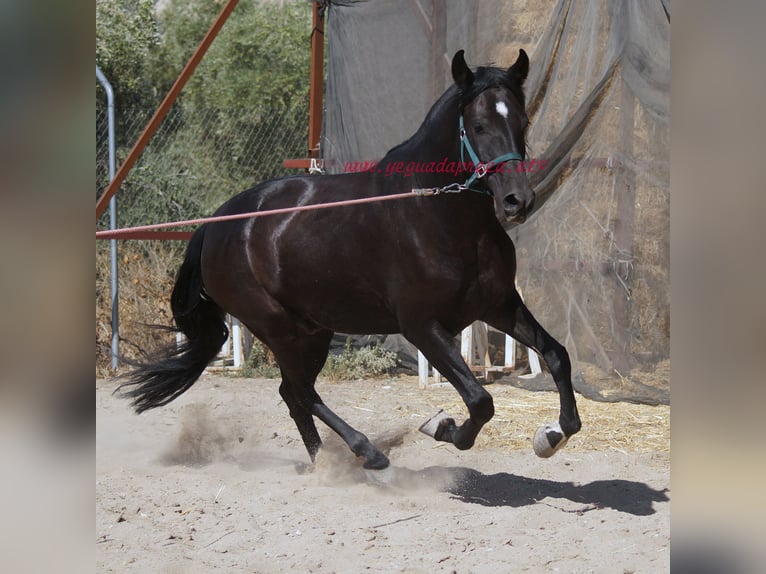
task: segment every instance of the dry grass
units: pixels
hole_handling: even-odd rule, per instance
[[[583,425],[582,430],[570,440],[566,448],[568,452],[600,450],[614,450],[620,452],[643,453],[670,453],[670,407],[665,405],[651,406],[626,403],[605,403],[593,401],[577,395],[578,408]],[[495,384],[487,387],[494,399],[495,416],[477,438],[477,446],[482,448],[515,449],[523,450],[531,448],[532,436],[540,425],[557,420],[559,407],[558,393],[552,392],[532,392],[502,384]],[[428,389],[423,392],[438,394],[429,401],[437,402],[449,414],[459,420],[468,415],[465,406],[450,387]]]
[[[584,429],[570,441],[567,448],[571,450],[612,450],[642,453],[653,452],[670,452],[670,406],[655,407],[625,403],[602,403],[579,397],[578,406]],[[528,392],[520,391],[517,397],[501,396],[496,402],[496,417],[486,433],[488,442],[526,449],[531,443],[531,434],[540,424],[558,419],[558,395],[554,393],[537,393],[531,398]]]
[[[127,241],[119,243],[119,286],[120,354],[130,360],[153,350],[167,338],[167,334],[146,326],[154,324],[169,325],[173,322],[168,303],[176,271],[181,261],[181,246],[173,242],[144,241],[140,242]],[[96,377],[105,377],[115,374],[110,367],[111,310],[109,264],[109,253],[107,241],[97,244],[96,261]]]

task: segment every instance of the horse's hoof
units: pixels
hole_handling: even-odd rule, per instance
[[[438,441],[449,442],[454,443],[454,433],[457,427],[454,418],[447,418],[440,421],[433,438]],[[458,446],[461,450],[465,450],[471,446],[469,446],[462,448]]]
[[[446,424],[450,424],[444,421],[451,421],[454,425],[454,420],[450,418],[448,414],[441,408],[438,412],[419,427],[420,432],[438,440],[436,436],[443,422]]]
[[[373,470],[380,470],[384,469],[388,467],[390,463],[388,458],[382,453],[379,452],[372,456],[373,457],[366,458],[363,468]]]
[[[564,433],[558,423],[550,423],[542,426],[536,431],[533,440],[533,448],[536,455],[542,458],[549,458],[565,445],[569,439]]]

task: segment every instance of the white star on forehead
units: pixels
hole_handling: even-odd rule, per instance
[[[508,109],[505,103],[501,101],[497,101],[496,104],[496,109],[497,111],[502,117],[507,118],[508,116]]]

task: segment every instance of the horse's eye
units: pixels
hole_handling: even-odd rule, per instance
[[[474,128],[475,133],[482,133],[484,132],[484,128],[483,125],[479,124],[474,124],[473,128]]]

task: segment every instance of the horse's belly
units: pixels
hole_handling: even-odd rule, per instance
[[[394,333],[400,331],[397,319],[392,311],[373,293],[352,292],[347,289],[329,289],[318,286],[311,292],[288,306],[315,325],[334,331],[352,334],[367,334],[372,333],[381,334]]]

